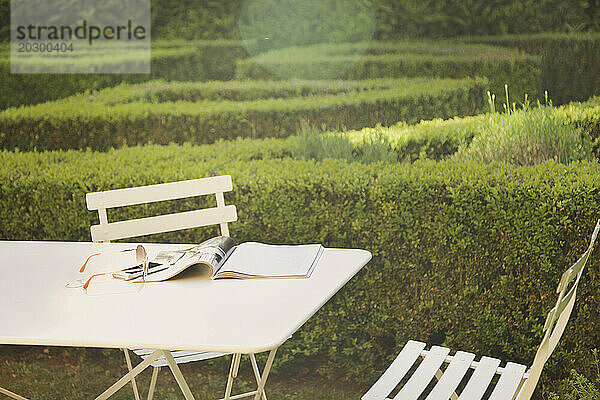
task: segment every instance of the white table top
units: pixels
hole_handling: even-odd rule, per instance
[[[87,295],[81,288],[65,288],[66,283],[89,273],[111,270],[134,257],[131,253],[101,256],[89,264],[85,274],[78,274],[78,270],[89,255],[95,252],[131,248],[131,244],[73,242],[22,242],[0,241],[0,344],[15,344],[124,348],[142,348],[253,353],[269,350],[280,346],[371,259],[370,252],[353,249],[326,249],[309,279],[296,279],[212,280],[197,270],[188,272],[182,277],[159,283],[147,283],[132,288],[133,284],[100,278],[96,285],[93,280]],[[185,247],[190,245],[145,245],[151,259],[159,250]],[[114,268],[116,258],[121,263]]]

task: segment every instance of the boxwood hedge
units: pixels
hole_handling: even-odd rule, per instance
[[[89,90],[95,90],[116,85],[122,82],[137,83],[159,78],[182,81],[228,80],[233,78],[236,59],[246,57],[247,53],[241,43],[237,41],[155,41],[152,45],[151,74],[11,74],[8,49],[5,44],[0,50],[0,109],[26,104],[34,104],[61,98]]]
[[[438,77],[445,78],[486,77],[489,81],[489,90],[499,95],[504,93],[504,85],[509,84],[513,96],[511,101],[522,101],[526,92],[530,98],[537,97],[540,93],[540,60],[538,56],[520,54],[516,51],[486,46],[476,46],[472,47],[448,44],[444,45],[414,42],[401,42],[400,44],[378,43],[372,44],[373,54],[366,50],[367,55],[353,54],[352,51],[360,52],[360,47],[347,45],[337,49],[332,45],[287,49],[269,52],[255,57],[242,59],[237,62],[236,77],[240,79],[272,79],[276,78],[315,79],[331,79],[341,77],[345,79],[370,79],[388,77]]]
[[[583,34],[579,33],[571,34],[548,33],[544,34],[516,35],[477,37],[467,38],[466,41],[470,43],[480,43],[517,48],[527,53],[542,56],[541,87],[549,91],[556,104],[561,104],[576,100],[581,101],[600,93],[600,33],[594,33]]]
[[[282,370],[316,362],[318,373],[342,375],[366,385],[372,383],[408,339],[417,339],[530,364],[540,340],[546,311],[555,303],[554,292],[561,272],[585,250],[594,222],[600,215],[600,164],[593,162],[564,165],[551,162],[533,167],[514,167],[510,165],[423,161],[411,165],[390,163],[364,165],[331,160],[318,162],[277,159],[249,160],[243,156],[208,157],[209,146],[149,146],[118,149],[104,153],[68,151],[38,153],[0,152],[0,238],[16,240],[89,240],[89,226],[97,222],[96,214],[86,210],[84,193],[228,173],[233,176],[234,190],[225,199],[238,207],[239,221],[230,225],[232,234],[238,241],[256,240],[271,243],[297,243],[320,242],[329,247],[356,247],[371,250],[374,260],[285,344],[277,364]],[[578,294],[579,301],[566,333],[543,377],[556,378],[572,367],[580,367],[587,352],[600,341],[600,279],[600,256],[594,251]],[[156,213],[191,209],[211,204],[213,198],[171,202],[108,211],[111,221]],[[208,228],[153,236],[139,241],[196,242],[217,232]]]
[[[515,124],[517,119],[505,114],[493,114],[489,113],[459,118],[427,120],[411,125],[404,123],[399,123],[390,127],[377,127],[340,133],[336,132],[331,132],[324,135],[343,136],[358,149],[363,145],[368,145],[369,139],[376,138],[387,142],[391,150],[395,152],[399,161],[407,161],[411,162],[422,158],[441,160],[453,155],[459,148],[468,146],[473,138],[485,131],[487,125],[497,118],[502,118],[506,123]],[[600,159],[600,97],[595,97],[583,103],[573,103],[564,106],[553,108],[552,112],[565,124],[571,124],[580,129],[583,137],[590,140],[592,144],[592,153],[596,159]]]
[[[132,103],[155,103],[185,101],[190,102],[199,102],[204,100],[217,101],[229,100],[234,101],[246,101],[275,98],[285,98],[342,94],[378,90],[386,90],[399,87],[408,86],[427,80],[395,79],[378,79],[354,81],[342,80],[328,81],[324,80],[318,81],[233,81],[219,82],[215,81],[205,82],[166,82],[162,79],[136,85],[122,85],[109,89],[75,96],[67,100],[71,102],[96,102],[102,105],[110,105]]]
[[[113,104],[105,95],[80,96],[48,103],[18,108],[11,108],[0,112],[0,148],[25,150],[34,149],[43,150],[71,148],[105,150],[110,148],[151,142],[163,144],[174,142],[211,143],[218,139],[229,139],[237,137],[282,137],[297,132],[303,121],[331,129],[355,129],[379,124],[390,125],[399,121],[416,122],[422,119],[475,114],[483,108],[485,80],[477,79],[450,80],[446,79],[416,79],[412,80],[399,80],[392,83],[342,84],[334,82],[328,84],[334,94],[327,94],[328,89],[313,83],[289,82],[286,95],[299,91],[322,93],[304,97],[276,98],[242,101],[223,100],[219,101],[202,100],[198,98],[198,84],[190,84],[191,91],[195,93],[189,101],[169,101],[150,103],[146,101],[119,103],[120,99],[132,95],[132,90],[126,88],[109,92],[117,102]],[[222,88],[247,93],[255,89],[236,89],[236,83],[222,83]],[[265,82],[265,95],[282,90]],[[221,86],[217,83],[208,83],[206,92]],[[181,91],[174,97],[187,98]],[[163,100],[174,100],[173,95]],[[386,90],[380,86],[390,85]]]

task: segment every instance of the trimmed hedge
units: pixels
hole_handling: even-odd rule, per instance
[[[360,146],[367,145],[372,138],[384,141],[389,144],[390,149],[396,153],[398,161],[413,162],[419,159],[431,159],[440,160],[445,159],[455,154],[460,147],[467,147],[476,136],[480,135],[495,118],[502,118],[509,122],[511,117],[501,114],[487,114],[457,118],[422,121],[414,125],[399,123],[390,127],[377,127],[340,133],[336,132],[328,132],[324,136],[331,135],[345,137],[359,152]],[[595,97],[584,103],[575,103],[555,108],[551,111],[566,124],[572,124],[581,130],[582,135],[592,143],[592,152],[595,158],[600,160],[600,97]]]
[[[357,84],[346,92],[330,95],[326,94],[304,97],[264,99],[240,102],[224,100],[217,102],[206,100],[195,102],[178,101],[153,104],[144,102],[108,105],[96,102],[94,98],[78,96],[55,102],[0,111],[0,148],[28,150],[75,149],[91,148],[99,150],[151,142],[162,144],[173,142],[211,143],[218,139],[231,139],[237,137],[283,137],[297,132],[303,122],[331,129],[355,129],[379,124],[390,125],[400,121],[414,123],[422,119],[474,114],[483,109],[485,80],[475,79],[453,80],[417,79],[396,81],[390,89],[357,91],[362,85]],[[290,87],[302,87],[305,83],[289,82]],[[232,88],[233,83],[224,83],[223,87]],[[215,88],[216,83],[208,83],[207,87]],[[340,86],[334,81],[331,86]]]
[[[160,41],[152,43],[151,74],[11,74],[8,47],[3,45],[0,60],[0,109],[27,104],[35,104],[65,97],[81,92],[113,86],[123,82],[132,83],[143,82],[158,78],[181,81],[229,80],[233,78],[237,59],[245,58],[247,54],[241,43],[236,41],[193,41],[189,42],[179,41]]]
[[[489,81],[488,89],[500,96],[504,93],[504,85],[508,83],[514,99],[521,102],[527,92],[532,99],[540,94],[539,86],[540,76],[540,59],[536,56],[519,54],[519,52],[485,46],[472,48],[456,45],[443,46],[426,43],[420,45],[400,42],[396,47],[389,44],[374,45],[375,51],[391,51],[399,54],[358,55],[346,54],[336,55],[334,49],[320,47],[288,49],[266,53],[257,57],[243,59],[237,62],[236,79],[271,79],[276,78],[313,79],[330,79],[340,77],[347,79],[366,79],[398,77],[436,77],[447,78],[486,77]],[[342,48],[341,53],[351,50]]]
[[[517,48],[522,51],[542,57],[541,88],[549,91],[551,97],[556,104],[562,104],[571,101],[579,101],[584,100],[594,95],[600,95],[600,33],[592,34],[551,34],[494,36],[468,38],[464,40],[470,43],[480,43]]]
[[[514,50],[503,47],[495,47],[487,44],[467,43],[463,41],[447,40],[400,40],[398,41],[368,41],[348,43],[323,43],[307,46],[293,46],[265,52],[253,56],[266,61],[279,61],[284,60],[288,62],[302,61],[308,58],[317,58],[341,56],[376,55],[405,54],[438,55],[456,55],[460,56],[477,55],[513,56],[517,54]]]
[[[513,167],[508,165],[421,161],[413,165],[377,164],[366,166],[330,160],[320,163],[287,159],[241,161],[227,155],[209,159],[210,147],[168,145],[126,148],[105,153],[66,151],[39,153],[0,152],[0,238],[18,240],[89,240],[89,226],[97,222],[97,216],[84,207],[87,192],[209,176],[224,173],[233,175],[234,191],[225,195],[228,203],[238,206],[239,221],[231,225],[231,233],[239,241],[255,240],[272,243],[297,243],[320,242],[329,247],[353,247],[369,249],[375,256],[368,266],[322,309],[283,348],[276,367],[283,370],[319,361],[318,373],[337,374],[369,386],[409,339],[437,341],[452,347],[529,364],[533,358],[547,312],[554,303],[554,291],[562,271],[584,251],[600,208],[600,165],[596,163],[557,164],[552,162],[534,167]],[[578,304],[566,334],[544,374],[544,379],[559,377],[572,367],[580,367],[589,350],[600,342],[600,283],[598,250],[592,255],[578,294]],[[170,202],[109,212],[111,220],[178,210],[187,210],[208,205],[212,199],[193,199],[178,203]],[[217,231],[208,228],[157,235],[139,241],[198,242]]]
[[[376,14],[375,37],[379,39],[389,39],[421,37],[454,37],[460,35],[473,35],[540,32],[547,31],[569,31],[573,29],[599,29],[600,5],[593,0],[568,1],[562,0],[549,0],[542,3],[537,0],[494,2],[477,1],[473,2],[438,0],[406,3],[395,0],[375,0],[366,4],[371,4]],[[239,0],[224,0],[212,2],[189,2],[175,3],[165,0],[152,0],[151,37],[169,39],[235,39],[239,37],[239,19],[243,3]],[[273,26],[279,36],[288,38],[299,44],[324,40],[317,29],[298,36],[298,26],[302,22],[313,22],[301,17],[307,12],[300,12],[301,20],[291,17],[287,7],[278,7],[270,12],[282,23]],[[334,18],[342,27],[340,32],[353,34],[351,20],[342,18],[331,0],[320,17],[320,23],[314,22],[317,27]],[[10,0],[0,0],[0,41],[8,41],[10,26]],[[348,7],[348,1],[337,1],[340,8]]]
[[[182,101],[191,102],[198,102],[206,100],[215,101],[248,101],[275,98],[285,98],[340,94],[378,90],[387,90],[403,86],[409,86],[420,81],[405,79],[379,79],[375,80],[347,81],[341,80],[331,81],[258,81],[196,82],[167,82],[160,80],[152,81],[137,85],[121,85],[111,89],[107,89],[91,94],[84,94],[65,100],[75,102],[86,102],[93,101],[103,105],[110,105],[132,103],[157,103]]]

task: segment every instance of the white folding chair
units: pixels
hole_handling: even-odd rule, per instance
[[[535,356],[532,366],[528,369],[525,365],[509,362],[500,368],[501,360],[484,356],[475,362],[475,354],[459,351],[452,356],[449,349],[437,346],[425,351],[426,344],[412,340],[407,343],[393,362],[379,379],[362,398],[362,400],[387,400],[394,390],[399,390],[392,400],[415,400],[422,397],[428,400],[480,400],[491,389],[490,400],[530,400],[541,374],[544,365],[551,355],[564,331],[574,305],[577,287],[600,227],[600,219],[596,225],[588,248],[578,261],[563,273],[557,290],[558,298],[555,306],[548,314],[544,328],[544,336]],[[461,382],[465,385],[457,395]],[[412,375],[406,374],[413,370]],[[467,376],[472,369],[472,375]],[[398,387],[402,380],[404,384]],[[493,380],[498,377],[494,385]]]
[[[219,224],[221,235],[229,236],[228,223],[238,220],[235,205],[225,205],[223,193],[233,190],[231,176],[220,176],[138,187],[90,193],[86,195],[87,209],[98,211],[100,224],[91,226],[92,242],[109,242],[113,240]],[[109,223],[106,209],[212,194],[216,196],[216,207],[204,209]],[[215,358],[231,354],[226,353],[187,351],[171,351],[167,357],[161,356],[151,363],[153,370],[147,399],[152,399],[160,368],[168,365],[175,376],[186,398],[193,398],[184,380],[179,378],[181,374],[176,364],[178,364]],[[257,391],[231,396],[233,380],[237,377],[241,354],[233,354],[231,366],[225,391],[225,400],[254,396]],[[249,354],[251,365],[258,384],[262,379],[254,354]],[[153,354],[155,350],[145,349],[134,349],[133,352],[144,360]],[[136,400],[140,399],[135,377],[131,377],[131,382]],[[129,371],[133,369],[128,349],[123,349]],[[262,395],[263,400],[268,400],[263,390]]]

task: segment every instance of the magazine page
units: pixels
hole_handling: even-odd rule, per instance
[[[215,278],[257,278],[261,277],[280,278],[294,278],[309,277],[314,269],[323,250],[323,246],[319,244],[303,245],[271,245],[253,242],[239,244],[219,269]]]
[[[149,270],[147,281],[161,281],[169,279],[180,273],[192,265],[203,264],[210,268],[212,277],[217,267],[235,245],[235,241],[232,238],[224,236],[220,236],[210,239],[198,245],[185,249],[159,252],[156,257],[151,260],[151,264],[156,264],[155,268]],[[112,275],[118,278],[120,276]]]

